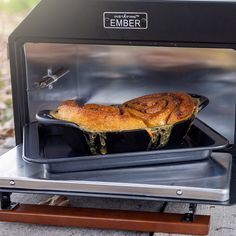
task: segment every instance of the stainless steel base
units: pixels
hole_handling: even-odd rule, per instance
[[[209,201],[227,201],[229,198],[229,192],[232,158],[230,154],[226,153],[213,153],[211,157],[205,160],[188,163],[182,163],[167,165],[148,166],[135,168],[125,168],[84,172],[80,172],[57,174],[49,174],[42,165],[25,163],[22,159],[22,146],[20,145],[4,155],[0,159],[0,191],[9,190],[17,190],[48,191],[74,193],[80,193],[84,195],[99,194],[105,196],[107,195],[147,197],[158,197],[182,199],[211,200]]]

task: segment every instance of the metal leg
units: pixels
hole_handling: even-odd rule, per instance
[[[0,209],[3,210],[12,210],[19,204],[11,202],[11,197],[10,199],[11,193],[0,193]]]
[[[197,210],[197,204],[195,203],[190,203],[189,208],[189,212],[184,214],[183,219],[182,217],[182,222],[194,222],[195,218],[196,208]],[[160,211],[160,212],[164,212],[166,207],[168,203],[166,201],[161,208]],[[150,232],[149,235],[149,236],[153,236],[154,234],[154,232]]]
[[[160,212],[164,212],[168,204],[168,202],[164,202],[160,210]]]
[[[11,206],[11,201],[10,197],[11,193],[0,193],[0,200],[1,204],[0,208],[3,210],[5,209],[9,209]]]
[[[168,204],[168,202],[164,202],[162,206],[163,207],[161,207],[159,212],[163,213],[165,210]],[[149,236],[154,236],[155,232],[149,232]]]
[[[195,203],[191,203],[189,207],[189,212],[185,214],[182,220],[184,222],[193,222],[195,219],[195,215],[197,207],[197,204]]]

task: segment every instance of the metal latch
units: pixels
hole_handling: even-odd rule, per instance
[[[53,84],[70,72],[69,70],[64,68],[60,68],[60,69],[54,72],[53,73],[52,69],[48,69],[47,73],[48,74],[44,76],[40,82],[36,82],[35,84],[37,88],[42,88],[40,89],[47,88],[51,89],[53,88]]]

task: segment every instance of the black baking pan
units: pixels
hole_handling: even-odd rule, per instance
[[[167,140],[164,144],[160,142],[161,138],[157,138],[156,142],[153,141],[147,131],[143,129],[123,131],[109,132],[93,132],[87,131],[78,126],[78,125],[71,122],[56,119],[50,115],[50,110],[45,110],[39,112],[36,117],[40,125],[39,128],[39,134],[41,139],[46,140],[52,135],[59,133],[63,136],[63,140],[75,151],[83,155],[96,154],[107,154],[118,153],[133,152],[154,150],[162,148],[167,145],[172,145],[180,143],[186,135],[195,117],[193,116],[189,119],[174,124],[171,130],[169,138],[165,139]],[[200,103],[199,106],[199,112],[208,105],[209,101],[207,97],[194,94],[190,94],[194,99],[198,99]],[[164,126],[158,128],[164,129],[166,127]]]
[[[48,172],[55,173],[59,173],[83,171],[89,171],[105,169],[129,167],[162,164],[182,162],[189,162],[201,160],[208,158],[213,150],[219,150],[224,148],[228,145],[228,141],[218,133],[200,120],[196,118],[191,128],[188,133],[180,143],[167,146],[161,150],[146,151],[101,155],[83,155],[71,149],[71,148],[65,141],[63,135],[60,134],[59,130],[53,134],[51,134],[51,137],[44,140],[40,139],[38,130],[39,124],[36,122],[29,124],[24,127],[23,144],[23,159],[28,162],[45,165]]]

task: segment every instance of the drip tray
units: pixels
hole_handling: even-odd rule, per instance
[[[49,138],[43,141],[39,139],[38,128],[38,123],[31,123],[24,128],[24,142],[23,159],[28,162],[40,164],[45,164],[48,172],[56,173],[80,171],[97,170],[114,168],[129,167],[142,166],[180,162],[193,161],[205,159],[211,155],[212,150],[222,149],[228,145],[228,141],[222,136],[198,119],[195,119],[194,123],[189,132],[181,144],[177,146],[168,146],[160,150],[140,152],[136,152],[90,156],[83,156],[78,153],[72,151],[72,150],[66,143],[60,135],[53,135]]]

